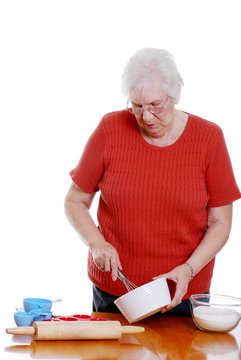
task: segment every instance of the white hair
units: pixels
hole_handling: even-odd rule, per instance
[[[130,58],[125,67],[122,77],[122,90],[125,96],[129,98],[132,92],[132,91],[144,89],[146,86],[150,86],[152,81],[154,80],[160,81],[160,86],[165,93],[171,98],[174,103],[178,103],[180,97],[181,87],[184,83],[182,78],[178,70],[172,55],[167,50],[155,48],[143,48],[138,51]]]

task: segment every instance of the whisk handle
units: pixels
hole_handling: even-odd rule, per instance
[[[123,281],[127,278],[122,274],[120,270],[118,268],[117,273],[117,275],[120,280]]]

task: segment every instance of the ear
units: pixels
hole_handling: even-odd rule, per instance
[[[181,92],[182,85],[179,81],[176,85],[175,98],[174,103],[177,104],[178,104],[179,100],[180,100]]]

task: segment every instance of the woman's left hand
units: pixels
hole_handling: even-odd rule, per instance
[[[176,284],[176,290],[173,298],[170,304],[169,304],[161,309],[162,314],[163,313],[169,310],[170,310],[181,303],[183,297],[186,293],[188,288],[189,281],[191,280],[191,276],[190,269],[184,264],[182,264],[169,272],[165,274],[160,275],[154,278],[155,279],[163,277],[170,280],[174,281]]]

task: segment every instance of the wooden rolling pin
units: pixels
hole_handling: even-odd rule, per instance
[[[6,329],[7,334],[20,335],[32,335],[34,338],[34,340],[73,340],[90,339],[94,340],[111,339],[119,339],[122,334],[129,334],[145,332],[143,327],[135,326],[121,326],[120,321],[73,321],[53,322],[37,321],[32,323],[32,325],[28,327],[22,327],[10,328]]]

